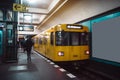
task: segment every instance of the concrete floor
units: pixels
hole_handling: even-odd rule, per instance
[[[44,57],[40,56],[42,55],[37,54],[37,52],[33,51],[32,57],[32,61],[31,62],[27,61],[27,58],[26,53],[23,52],[22,49],[19,49],[18,52],[18,62],[16,63],[6,63],[0,64],[0,80],[80,80],[77,77],[71,74],[65,70],[61,68],[59,68],[61,67],[52,62],[48,60]]]

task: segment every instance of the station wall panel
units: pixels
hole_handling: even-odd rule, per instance
[[[106,18],[105,17],[101,18],[102,20],[100,20],[100,18],[99,19],[96,19],[96,23],[95,20],[93,20],[94,23],[92,23],[92,57],[95,57],[95,58],[100,58],[100,59],[109,60],[109,61],[120,62],[120,55],[119,52],[120,52],[119,46],[120,46],[120,37],[119,37],[119,34],[120,34],[120,16],[118,15],[118,17],[116,17],[114,16],[114,18],[111,18],[112,19],[104,20],[107,19],[107,17],[109,18],[108,16],[106,17]],[[111,14],[111,16],[113,17],[112,15],[114,15],[114,14]],[[103,18],[105,18],[105,19],[103,19]],[[120,12],[119,13],[120,14]]]

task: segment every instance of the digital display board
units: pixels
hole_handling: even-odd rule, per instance
[[[67,28],[70,29],[82,29],[82,25],[67,25]]]

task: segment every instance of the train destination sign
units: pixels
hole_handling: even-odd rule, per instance
[[[78,29],[82,29],[82,26],[70,25],[68,25],[67,28]]]

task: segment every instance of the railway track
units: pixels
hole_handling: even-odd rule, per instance
[[[97,71],[94,69],[89,68],[89,65],[81,65],[77,66],[66,64],[68,65],[57,64],[60,66],[65,69],[69,72],[73,74],[79,78],[81,80],[112,80],[114,79],[110,76],[106,74],[101,71],[102,72],[98,71]]]

